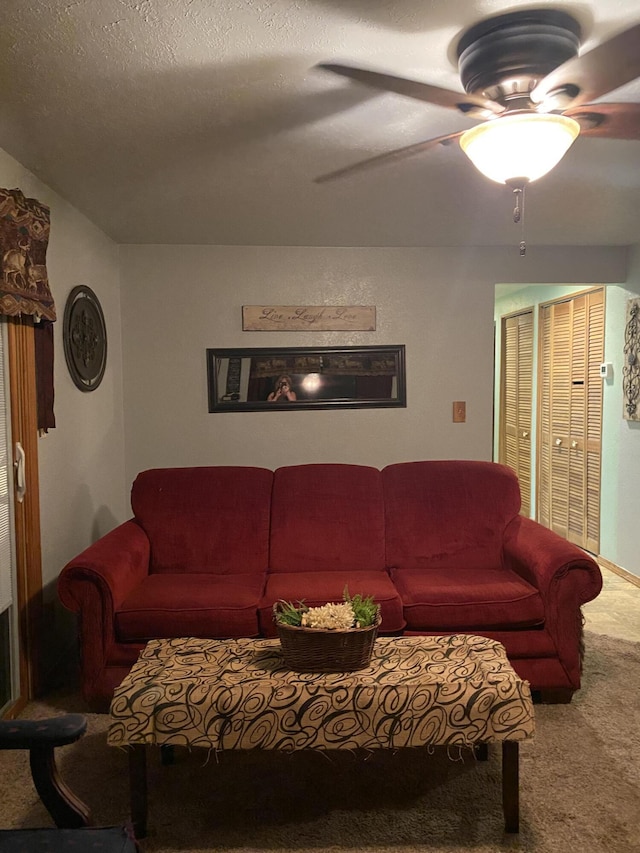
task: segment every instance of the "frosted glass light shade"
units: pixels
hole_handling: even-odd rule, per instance
[[[566,116],[550,114],[520,113],[488,121],[465,132],[460,138],[460,146],[479,171],[492,180],[503,183],[518,179],[524,182],[533,181],[547,173],[560,161],[580,132],[580,125],[574,120]]]

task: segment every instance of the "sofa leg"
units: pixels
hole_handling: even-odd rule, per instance
[[[551,688],[533,692],[533,696],[534,702],[545,704],[567,704],[571,702],[574,691],[570,688]]]

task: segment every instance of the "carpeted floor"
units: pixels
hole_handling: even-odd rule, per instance
[[[155,755],[149,763],[149,837],[140,844],[143,853],[223,853],[284,853],[351,853],[358,850],[391,853],[475,851],[479,853],[512,850],[534,853],[637,853],[640,849],[640,645],[587,632],[584,686],[569,705],[536,706],[536,739],[521,745],[521,830],[519,836],[504,835],[501,805],[500,749],[492,750],[489,762],[460,761],[440,752],[428,757],[424,752],[374,753],[365,760],[350,753],[329,758],[319,754],[274,755],[265,753],[209,755],[200,751],[179,753],[174,766],[161,766]],[[92,806],[96,822],[109,825],[128,818],[127,758],[124,752],[106,746],[107,715],[89,715],[89,732],[80,742],[59,751],[60,772],[78,795]],[[3,826],[47,825],[49,820],[33,791],[25,754],[0,752],[0,810]],[[85,711],[77,695],[59,695],[47,702],[30,704],[24,716],[43,717],[70,710]]]

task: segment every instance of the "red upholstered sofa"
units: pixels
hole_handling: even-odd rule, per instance
[[[383,634],[477,633],[502,641],[515,670],[548,700],[566,701],[580,685],[582,620],[580,606],[598,595],[603,581],[598,565],[588,554],[537,523],[519,515],[520,497],[517,479],[509,468],[495,463],[471,461],[425,461],[391,464],[382,470],[366,466],[335,464],[290,465],[273,471],[254,467],[228,466],[148,470],[138,475],[131,490],[133,517],[93,544],[63,568],[57,586],[62,603],[79,615],[82,689],[94,708],[106,710],[113,691],[135,661],[139,651],[150,638],[196,636],[212,638],[274,636],[271,609],[275,599],[303,600],[312,605],[340,599],[346,585],[351,593],[372,594],[381,607]]]

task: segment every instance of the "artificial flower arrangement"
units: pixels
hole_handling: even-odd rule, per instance
[[[274,611],[276,623],[292,627],[313,628],[323,630],[346,630],[369,627],[375,624],[379,615],[379,606],[375,604],[372,596],[363,596],[359,594],[350,597],[347,586],[343,593],[343,601],[339,603],[328,603],[324,605],[315,607],[309,607],[301,600],[295,603],[281,600],[275,604]]]

